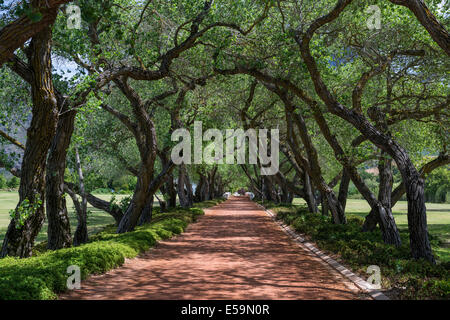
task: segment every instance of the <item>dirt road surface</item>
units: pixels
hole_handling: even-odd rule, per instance
[[[320,299],[359,299],[361,295],[357,287],[311,253],[304,250],[293,241],[260,207],[246,198],[234,197],[212,208],[205,210],[205,216],[199,218],[198,222],[190,225],[185,233],[166,241],[160,242],[151,250],[135,259],[127,260],[124,265],[103,275],[92,276],[81,283],[81,289],[61,295],[59,299],[166,299],[170,300],[179,299]]]

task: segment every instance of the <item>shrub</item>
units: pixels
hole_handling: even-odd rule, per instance
[[[7,182],[7,187],[13,189],[14,189],[18,188],[20,183],[20,179],[14,176]]]
[[[129,192],[129,190],[133,190],[135,187],[137,182],[137,178],[133,176],[125,175],[123,175],[113,180],[111,186],[116,190],[123,190]]]
[[[111,190],[107,188],[100,188],[93,190],[92,193],[95,194],[110,194],[111,192]]]
[[[2,175],[4,174],[0,174],[0,189],[5,189],[7,186],[7,179]]]
[[[107,183],[104,177],[101,175],[96,171],[92,171],[88,173],[87,173],[84,178],[85,187],[88,192],[93,192],[93,190],[100,188],[105,188],[107,187]],[[78,181],[78,177],[74,177],[74,181]]]
[[[119,202],[114,194],[110,201],[110,205],[111,209],[115,208],[120,210],[125,213],[128,208],[132,199],[132,197],[130,196],[122,198]]]

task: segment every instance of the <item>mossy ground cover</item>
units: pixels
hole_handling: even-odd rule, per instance
[[[189,209],[178,208],[162,213],[156,207],[152,223],[138,227],[132,232],[121,234],[116,234],[114,225],[107,226],[100,232],[92,236],[89,243],[76,247],[52,251],[45,250],[45,243],[42,243],[35,248],[35,256],[25,259],[21,259],[9,257],[0,260],[0,300],[11,299],[57,299],[57,294],[66,291],[67,273],[67,268],[72,265],[78,266],[81,271],[81,279],[85,279],[90,274],[100,274],[117,267],[123,264],[126,258],[133,258],[152,247],[160,240],[167,239],[184,231],[189,223],[196,221],[199,216],[204,214],[202,208],[213,206],[222,200],[213,200],[205,203],[201,203]]]
[[[371,232],[361,232],[363,218],[355,216],[349,217],[347,225],[338,225],[332,224],[330,218],[319,214],[312,214],[308,212],[306,207],[302,205],[277,205],[267,202],[262,204],[275,213],[277,218],[292,226],[298,232],[304,234],[322,250],[338,256],[342,262],[350,267],[356,272],[367,278],[367,267],[371,265],[378,265],[381,271],[382,281],[382,288],[392,297],[403,299],[450,299],[450,261],[436,254],[438,261],[437,265],[432,265],[425,261],[411,259],[409,247],[409,235],[406,229],[401,229],[402,246],[398,248],[384,244],[379,230]],[[431,234],[430,237],[433,248],[439,248],[439,239]]]

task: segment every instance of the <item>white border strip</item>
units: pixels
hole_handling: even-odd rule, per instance
[[[355,274],[351,271],[339,263],[335,260],[325,254],[316,247],[311,243],[305,240],[301,235],[297,233],[289,226],[283,223],[276,220],[275,214],[258,203],[254,202],[261,208],[272,218],[275,223],[279,225],[282,230],[286,233],[303,248],[308,251],[312,252],[336,270],[355,284],[359,288],[364,292],[368,294],[375,300],[390,300],[388,297],[378,290],[373,288],[371,284]]]

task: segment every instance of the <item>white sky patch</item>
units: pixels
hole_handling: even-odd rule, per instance
[[[65,81],[69,80],[76,74],[78,67],[78,65],[74,62],[67,59],[63,57],[55,55],[53,55],[52,58],[53,67],[55,68],[57,74],[61,76],[62,76]]]
[[[449,16],[450,13],[449,10],[445,11],[444,12],[446,3],[449,0],[442,0],[442,1],[438,6],[437,12],[440,16],[445,17],[445,18]]]

